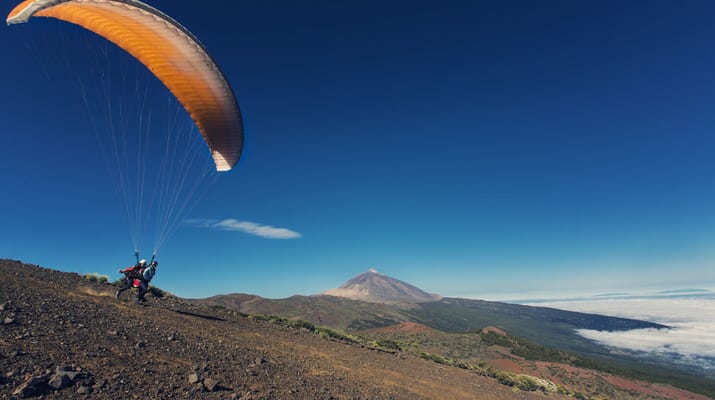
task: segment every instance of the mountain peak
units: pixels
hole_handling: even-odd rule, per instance
[[[441,296],[430,294],[410,284],[377,272],[373,267],[366,272],[358,275],[349,280],[338,288],[332,289],[322,293],[322,295],[350,298],[351,299],[379,303],[417,303],[430,302],[439,300]]]

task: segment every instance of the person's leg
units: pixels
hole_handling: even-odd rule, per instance
[[[131,288],[132,284],[130,279],[125,277],[123,281],[120,283],[120,287],[116,292],[114,297],[119,298],[120,294],[124,291]]]
[[[145,280],[140,280],[139,291],[137,298],[137,302],[143,302],[145,301],[144,296],[146,293],[148,289],[148,284]]]

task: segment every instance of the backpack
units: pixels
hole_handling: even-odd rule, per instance
[[[133,279],[138,279],[142,276],[143,272],[143,268],[139,265],[136,265],[132,267],[131,268],[126,274],[127,277]]]

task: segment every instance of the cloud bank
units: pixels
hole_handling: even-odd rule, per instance
[[[698,356],[715,358],[715,323],[703,323],[699,324],[689,323],[681,323],[671,329],[639,329],[621,332],[613,332],[589,330],[578,330],[579,334],[589,339],[611,346],[625,348],[638,351],[661,353],[663,354],[674,353],[691,356]]]
[[[577,330],[580,335],[605,345],[667,356],[675,356],[680,362],[697,365],[710,369],[715,369],[715,298],[663,298],[649,299],[599,299],[543,303],[538,305],[568,310],[644,320],[663,324],[672,327],[672,329],[640,329],[616,332],[589,330]]]
[[[234,231],[241,232],[260,237],[271,239],[295,239],[303,236],[299,233],[286,228],[280,228],[248,221],[243,221],[230,218],[222,220],[196,219],[183,220],[183,225],[228,231]]]

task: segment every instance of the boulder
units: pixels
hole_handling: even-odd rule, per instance
[[[206,378],[203,382],[205,389],[209,392],[213,392],[217,390],[219,386],[218,385],[218,381],[215,379],[210,378]]]
[[[62,374],[53,374],[47,383],[48,386],[54,390],[60,390],[68,386],[72,383],[72,379],[68,375]]]
[[[26,398],[40,395],[48,392],[49,390],[48,382],[51,378],[53,374],[49,373],[41,375],[37,376],[33,376],[21,385],[13,392],[13,396],[17,396],[22,398]]]

